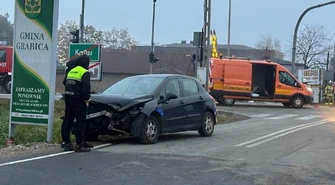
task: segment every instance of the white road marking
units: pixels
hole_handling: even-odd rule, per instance
[[[296,118],[296,120],[308,120],[316,118],[323,117],[320,115],[311,115],[307,116]]]
[[[273,137],[271,137],[267,139],[261,141],[247,146],[245,147],[251,148],[270,141],[281,137],[287,135],[291,133],[296,132],[303,129],[311,127],[318,125],[320,125],[328,122],[329,121],[325,121],[323,122],[317,123],[302,127],[289,131],[285,133],[280,134]]]
[[[238,147],[250,144],[251,143],[253,143],[260,140],[273,136],[277,134],[278,134],[288,131],[298,128],[307,126],[315,124],[326,121],[328,120],[322,120],[320,121],[314,122],[303,124],[296,126],[281,130],[264,136],[248,141],[246,141],[246,142],[235,145],[234,146]]]
[[[257,118],[261,118],[273,115],[274,114],[259,114],[250,116],[251,117]]]
[[[72,153],[75,151],[66,151],[68,152],[63,152],[59,153],[51,154],[37,157],[25,159],[9,162],[4,163],[0,164],[0,167],[15,164],[26,162],[42,159],[47,158],[63,155]],[[93,148],[92,149],[92,150],[108,146],[109,146],[113,145],[109,143],[108,144],[104,144],[96,146]]]
[[[273,120],[282,119],[288,118],[296,116],[298,116],[298,114],[285,114],[283,115],[274,117],[266,118],[264,119],[269,119]]]

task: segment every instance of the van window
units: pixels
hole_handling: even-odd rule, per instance
[[[6,62],[6,50],[0,50],[0,62]]]
[[[279,81],[284,84],[287,85],[294,86],[295,82],[294,78],[288,73],[284,71],[280,71],[279,74]]]

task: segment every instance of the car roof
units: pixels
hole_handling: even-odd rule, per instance
[[[142,74],[144,75],[139,75],[129,76],[132,77],[160,77],[164,78],[177,77],[191,78],[195,78],[194,77],[186,75],[180,74]]]

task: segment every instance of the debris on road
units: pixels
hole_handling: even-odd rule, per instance
[[[60,148],[60,145],[58,144],[40,143],[29,143],[31,144],[21,145],[15,145],[7,147],[1,148],[0,149],[0,156],[11,156],[21,154],[25,154],[30,153],[31,155],[35,151],[41,152],[50,150],[51,149],[55,149]]]

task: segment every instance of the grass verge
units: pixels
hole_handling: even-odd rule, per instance
[[[47,126],[40,126],[20,125],[16,125],[15,132],[15,144],[20,144],[24,145],[29,143],[38,142],[46,142],[47,136]],[[9,120],[10,100],[8,99],[0,99],[0,148],[4,147],[6,138],[8,138],[9,126]],[[64,114],[64,107],[65,109],[64,101],[60,100],[55,100],[54,125],[54,131],[53,129],[54,134],[53,139],[54,143],[60,143],[62,139],[61,138],[61,128],[62,120],[61,118]]]
[[[219,113],[218,111],[217,118],[217,124],[225,124],[234,122],[249,119],[249,117],[242,115],[229,112],[220,111]]]

